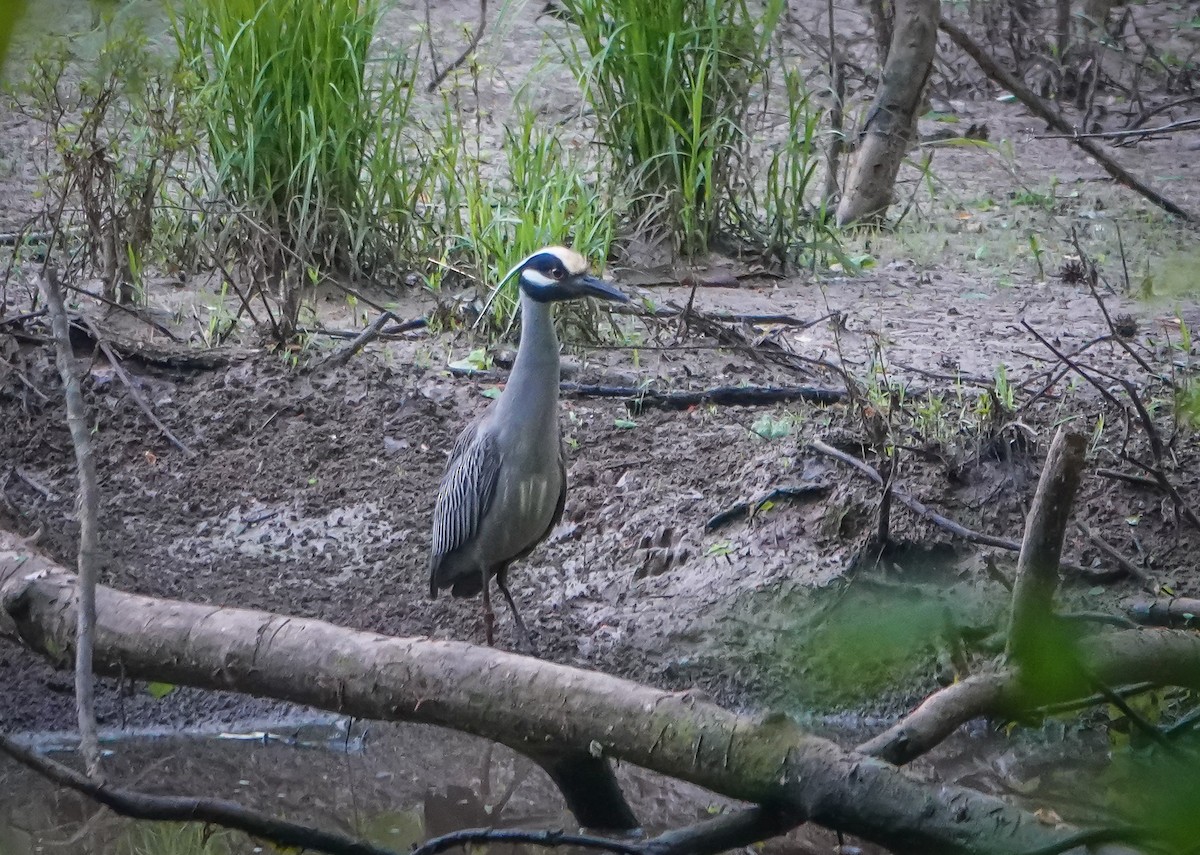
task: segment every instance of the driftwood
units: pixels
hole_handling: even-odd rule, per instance
[[[97,590],[96,668],[99,673],[250,693],[366,718],[420,722],[455,728],[503,743],[545,764],[548,755],[630,762],[795,817],[882,843],[897,853],[1025,853],[1072,843],[1079,831],[1066,825],[1052,826],[996,798],[966,788],[921,782],[890,766],[807,733],[785,715],[741,716],[688,694],[661,691],[610,676],[458,642],[391,637],[341,628],[321,621],[142,597],[102,587]],[[75,577],[10,534],[0,533],[0,632],[61,663],[73,644]],[[1200,686],[1200,640],[1189,636],[1171,642],[1192,646],[1196,683]],[[589,793],[564,792],[581,823]],[[1151,679],[1164,660],[1155,658],[1138,679]]]

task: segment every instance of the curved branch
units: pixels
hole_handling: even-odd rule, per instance
[[[314,850],[332,855],[398,855],[395,851],[337,833],[274,818],[231,801],[205,798],[152,795],[118,788],[99,783],[69,767],[27,749],[7,737],[0,736],[0,751],[56,783],[84,794],[122,816],[143,820],[210,823],[250,834],[283,846]]]
[[[1078,679],[1049,687],[1040,686],[1036,696],[1032,696],[1014,668],[978,674],[934,693],[905,718],[877,736],[857,746],[857,751],[902,765],[931,750],[964,723],[980,717],[1016,718],[1051,703],[1071,701],[1092,693],[1095,679],[1109,686],[1143,682],[1161,686],[1171,685],[1200,690],[1200,634],[1162,629],[1122,630],[1083,640],[1073,649],[1079,669]]]

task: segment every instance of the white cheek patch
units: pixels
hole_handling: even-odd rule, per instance
[[[522,273],[522,277],[530,284],[539,287],[547,287],[555,284],[555,280],[547,276],[536,270],[528,269]]]

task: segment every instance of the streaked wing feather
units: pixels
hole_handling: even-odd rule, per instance
[[[447,471],[440,486],[434,512],[432,552],[434,569],[440,558],[470,540],[476,533],[494,498],[502,461],[497,445],[489,433],[480,430],[480,423],[475,423],[461,434],[452,451]]]

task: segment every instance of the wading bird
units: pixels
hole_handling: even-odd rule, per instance
[[[571,249],[551,245],[528,256],[504,278],[518,277],[521,313],[521,334],[517,356],[502,394],[486,414],[463,431],[452,450],[434,508],[430,582],[431,598],[447,587],[458,598],[483,593],[485,629],[488,645],[493,644],[494,615],[490,601],[490,581],[493,575],[511,610],[525,648],[533,653],[533,643],[508,589],[507,572],[511,563],[528,555],[550,532],[562,516],[567,486],[558,420],[559,346],[550,309],[552,303],[591,296],[625,302],[629,299],[607,282],[590,275],[586,258]]]

